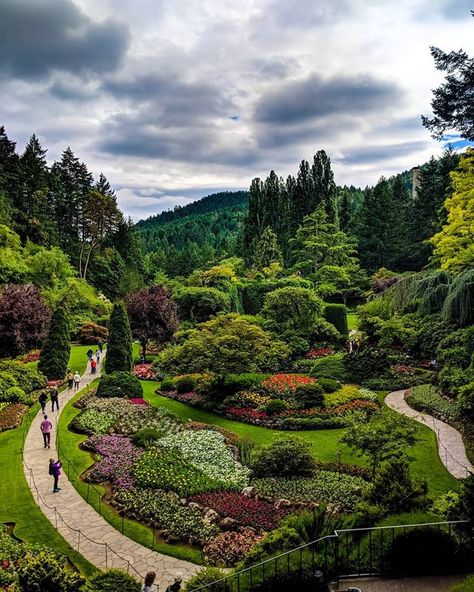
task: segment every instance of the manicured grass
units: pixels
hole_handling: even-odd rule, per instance
[[[91,349],[95,352],[97,349],[97,347],[88,345],[72,345],[70,357],[68,367],[74,372],[78,371],[81,375],[85,371],[88,362],[87,353],[88,350]],[[25,365],[29,367],[37,368],[38,364],[38,360],[34,362],[31,362]]]
[[[358,318],[356,313],[352,311],[348,311],[347,316],[348,327],[349,331],[358,328]]]
[[[358,456],[349,448],[340,442],[341,437],[345,433],[345,429],[339,429],[300,431],[294,432],[274,430],[230,420],[211,412],[198,409],[156,394],[155,391],[159,383],[147,381],[143,381],[144,397],[153,405],[157,407],[163,406],[182,418],[220,426],[234,432],[243,438],[247,438],[258,445],[266,445],[282,434],[300,437],[310,443],[315,457],[322,461],[338,461],[361,465],[367,465],[365,459]],[[459,488],[459,481],[450,475],[440,461],[437,450],[435,434],[429,428],[419,425],[418,442],[407,451],[414,460],[411,466],[413,474],[420,478],[427,480],[431,495],[437,495],[445,491]]]
[[[14,524],[14,535],[22,541],[44,545],[64,554],[87,578],[96,572],[96,568],[72,548],[56,530],[38,507],[31,493],[24,475],[22,459],[23,438],[31,421],[39,409],[39,405],[33,407],[25,418],[23,426],[19,428],[0,433],[0,500],[0,523]]]
[[[105,493],[105,488],[97,485],[92,486],[83,481],[80,477],[94,462],[92,455],[88,452],[81,450],[78,446],[88,437],[68,430],[69,424],[80,411],[71,404],[85,391],[82,391],[69,402],[63,410],[58,424],[57,439],[59,454],[63,462],[64,470],[81,496],[115,528],[131,539],[158,552],[195,563],[202,564],[203,560],[202,555],[199,549],[177,544],[172,545],[158,540],[154,540],[152,529],[137,522],[122,517],[109,505],[100,501]]]

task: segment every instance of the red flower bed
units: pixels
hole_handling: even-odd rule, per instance
[[[129,399],[129,402],[136,405],[148,405],[148,403],[145,399],[141,398],[131,398],[133,399]]]
[[[311,350],[304,356],[310,360],[314,360],[316,358],[324,358],[333,354],[334,350],[329,347],[319,347],[321,348]]]
[[[247,497],[242,494],[235,492],[217,492],[213,493],[196,494],[189,499],[205,507],[213,508],[220,516],[232,518],[242,525],[252,527],[260,531],[268,531],[277,527],[282,518],[290,513],[287,508],[276,509],[272,504]]]
[[[48,380],[47,385],[49,387],[54,387],[56,388],[63,385],[65,381],[64,380]]]
[[[140,364],[134,366],[133,370],[133,374],[141,380],[156,380],[156,375],[155,370],[152,364]]]
[[[295,374],[275,374],[263,381],[261,386],[266,390],[270,392],[278,395],[291,394],[295,393],[298,387],[305,385],[316,383],[318,380],[306,376]]]
[[[37,349],[22,355],[17,359],[23,363],[28,363],[38,361],[40,357],[40,351],[41,350]]]
[[[264,411],[259,411],[255,409],[250,408],[229,407],[225,408],[225,413],[234,417],[238,419],[259,420],[264,420],[269,418],[269,415]]]

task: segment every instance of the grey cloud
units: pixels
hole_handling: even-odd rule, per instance
[[[327,25],[350,17],[354,13],[356,0],[314,0],[310,2],[306,0],[287,0],[283,2],[280,0],[271,0],[267,5],[264,12],[265,15],[264,19],[271,18],[276,21],[279,25],[285,27],[306,28]]]
[[[116,69],[125,53],[128,45],[128,32],[125,26],[112,20],[96,22],[88,17],[70,0],[1,0],[0,5],[1,13],[2,33],[0,37],[0,72],[24,79],[40,78],[56,70],[74,73],[102,72]]]
[[[398,103],[402,97],[402,91],[396,84],[379,80],[369,76],[339,76],[328,79],[324,79],[315,73],[303,80],[293,81],[271,91],[260,98],[256,108],[256,116],[259,121],[286,125],[318,118],[323,118],[331,114],[358,113],[366,113],[370,111]]]
[[[348,164],[367,164],[374,163],[406,156],[419,152],[430,146],[430,142],[420,141],[415,141],[389,145],[375,146],[370,146],[351,148],[344,152],[344,157],[333,160]]]

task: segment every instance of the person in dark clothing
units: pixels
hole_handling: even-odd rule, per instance
[[[39,396],[38,400],[41,406],[42,413],[44,414],[45,412],[47,400],[47,395],[43,390]]]
[[[103,344],[100,340],[98,343],[98,348],[101,355],[103,351]]]
[[[94,350],[90,349],[87,351],[87,355],[89,362],[92,360],[93,355],[93,351]]]
[[[181,588],[182,581],[182,577],[180,573],[177,573],[175,577],[173,583],[169,585],[166,589],[166,592],[179,592]]]
[[[53,388],[51,391],[51,393],[52,413],[55,409],[55,404],[58,411],[59,409],[59,395],[58,390],[57,388]]]
[[[55,461],[55,460],[51,458],[49,462],[49,474],[53,476],[54,480],[53,493],[59,492],[61,488],[58,485],[59,475],[60,477],[61,471],[61,462],[59,459]]]

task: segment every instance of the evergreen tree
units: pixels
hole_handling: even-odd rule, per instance
[[[13,209],[13,206],[16,201],[16,197],[18,193],[19,175],[19,157],[16,153],[16,143],[10,140],[7,135],[4,126],[0,126],[0,193],[3,193],[8,204],[8,209]],[[15,214],[16,210],[11,213]]]
[[[71,348],[70,335],[70,325],[68,315],[66,308],[63,304],[59,304],[53,312],[50,323],[48,333],[43,344],[38,365],[38,370],[44,374],[50,380],[63,380],[67,371]]]
[[[107,345],[107,354],[105,360],[105,371],[109,374],[116,371],[126,371],[130,372],[132,368],[132,339],[129,319],[125,305],[121,302],[114,304],[109,323],[109,337]]]
[[[330,223],[337,223],[336,186],[334,180],[334,175],[332,171],[330,158],[324,150],[320,150],[314,155],[313,164],[311,169],[312,181],[312,194],[308,204],[313,212],[320,204],[323,206]]]
[[[349,191],[345,188],[343,188],[340,195],[339,220],[340,227],[344,232],[348,231],[351,219],[351,209],[350,196]]]
[[[281,251],[279,247],[277,237],[270,227],[266,227],[256,245],[254,258],[253,260],[253,264],[255,268],[260,270],[271,265],[273,263],[283,264],[283,259]]]
[[[410,243],[411,235],[411,228],[413,216],[413,203],[409,192],[406,186],[402,175],[397,175],[393,180],[392,187],[394,207],[398,210],[398,233],[396,239],[393,244],[392,263],[393,267],[400,270],[409,269],[408,262],[412,255],[412,248]]]

